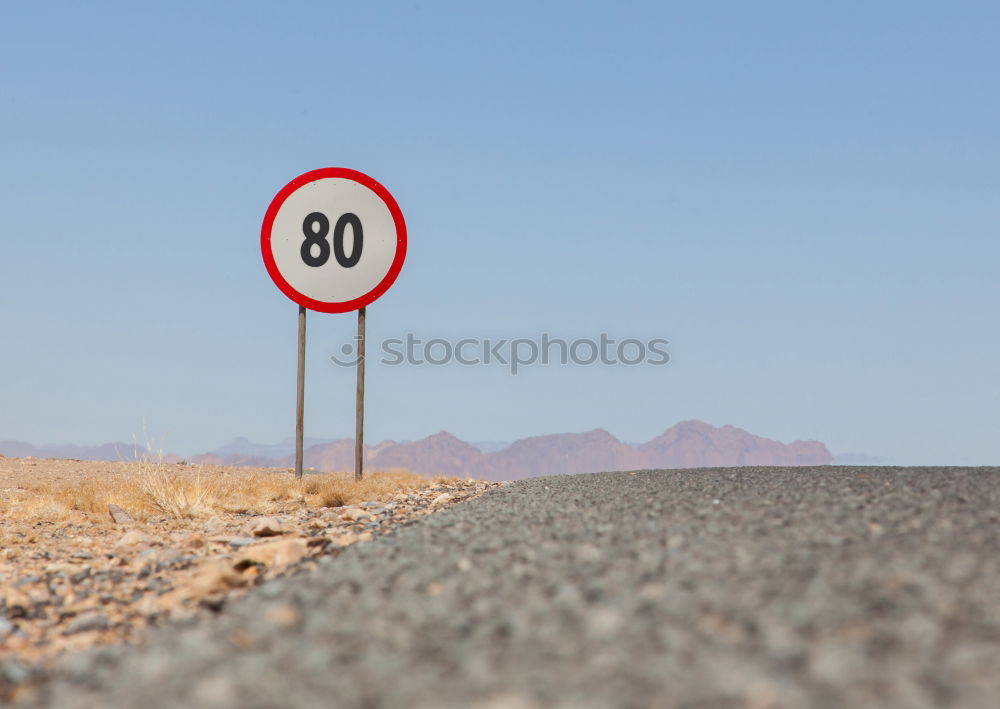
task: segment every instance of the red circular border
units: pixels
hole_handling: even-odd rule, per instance
[[[406,226],[399,206],[385,187],[375,180],[361,172],[346,168],[329,167],[309,171],[293,179],[278,192],[271,202],[265,214],[261,230],[261,250],[267,272],[280,290],[293,301],[311,310],[327,313],[343,313],[359,309],[368,305],[384,294],[396,280],[405,259],[407,244]],[[388,271],[381,281],[369,292],[355,299],[344,302],[327,302],[315,300],[297,291],[283,278],[276,265],[271,248],[271,233],[276,215],[287,198],[300,187],[320,179],[333,177],[351,180],[369,188],[384,202],[391,214],[396,230],[396,253]]]

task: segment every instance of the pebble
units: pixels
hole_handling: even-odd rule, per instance
[[[371,514],[368,512],[359,508],[347,508],[342,511],[340,515],[342,520],[358,522],[371,519]]]
[[[452,496],[449,492],[444,492],[435,497],[431,503],[431,506],[436,506],[448,503],[452,500]]]
[[[0,616],[0,640],[16,630],[17,626],[6,618],[7,617]]]
[[[204,547],[206,543],[206,540],[204,535],[200,533],[194,533],[187,537],[185,542],[185,546],[192,549],[200,549]]]
[[[268,622],[275,625],[288,627],[296,625],[301,621],[301,615],[295,607],[287,604],[277,604],[269,608],[266,612],[265,617]]]
[[[8,683],[14,685],[20,684],[26,682],[30,677],[30,672],[25,666],[15,659],[0,659],[0,676]]]
[[[277,518],[271,517],[258,517],[249,521],[244,527],[242,532],[245,536],[262,537],[268,537],[280,535],[286,532],[281,523]]]
[[[157,578],[152,578],[147,581],[145,588],[150,591],[157,593],[161,593],[170,590],[170,583],[163,579]]]
[[[84,632],[107,629],[110,625],[109,620],[106,616],[100,613],[92,613],[74,618],[68,625],[64,631],[65,636]]]
[[[131,514],[121,507],[112,503],[108,505],[108,511],[111,518],[116,524],[122,525],[135,523]]]
[[[141,532],[133,529],[126,532],[115,544],[116,547],[134,547],[148,542],[149,538]]]
[[[236,562],[247,561],[264,564],[271,569],[283,569],[304,559],[308,552],[308,543],[306,539],[295,538],[255,545],[246,549],[240,556]]]

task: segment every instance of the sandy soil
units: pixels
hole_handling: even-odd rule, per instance
[[[477,496],[498,483],[441,478],[429,479],[400,471],[371,473],[358,485],[346,474],[308,475],[299,483],[285,470],[4,458],[0,457],[0,662],[13,660],[25,667],[44,662],[63,652],[99,644],[141,641],[149,627],[195,614],[219,611],[229,597],[247,592],[267,577],[309,571],[318,556],[334,554],[350,544],[364,542],[454,502]]]

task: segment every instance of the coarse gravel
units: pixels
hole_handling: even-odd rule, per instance
[[[564,475],[512,483],[323,561],[317,571],[271,581],[209,618],[157,631],[145,646],[105,648],[63,656],[39,689],[38,702],[52,707],[240,707],[408,707],[508,709],[539,707],[997,707],[1000,701],[1000,468],[774,467]]]

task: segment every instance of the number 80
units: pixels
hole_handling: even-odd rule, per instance
[[[353,267],[360,261],[363,245],[363,229],[359,218],[354,213],[344,213],[337,221],[334,227],[332,243],[335,257],[339,265],[345,268]],[[301,258],[306,265],[313,267],[323,266],[329,259],[331,248],[326,238],[329,233],[329,221],[325,214],[318,212],[312,212],[304,219],[302,227],[305,238],[300,250]],[[344,232],[347,225],[352,226],[353,242],[352,253],[348,258],[344,249]],[[312,252],[315,244],[319,249],[319,254],[315,257]]]

